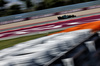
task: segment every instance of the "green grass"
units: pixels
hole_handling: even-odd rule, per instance
[[[44,36],[48,36],[47,35],[55,32],[59,32],[58,31],[54,31],[52,32],[46,33],[33,35],[20,37],[18,38],[11,39],[5,40],[0,41],[0,50],[6,48],[13,46],[19,43],[23,42],[34,39],[39,38]]]

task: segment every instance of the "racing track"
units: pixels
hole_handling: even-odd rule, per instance
[[[9,31],[2,32],[0,33],[0,37],[1,39],[4,38],[10,37],[23,35],[27,34],[31,34],[32,33],[44,31],[57,29],[62,28],[73,26],[81,24],[95,21],[99,21],[100,19],[100,15],[96,15],[92,16],[86,17],[70,20],[64,21],[60,21],[56,23],[54,23],[42,25],[31,27],[18,29]]]
[[[48,17],[36,19],[24,21],[19,22],[15,23],[14,23],[3,25],[0,26],[0,30],[5,29],[17,27],[21,26],[30,25],[38,23],[41,24],[39,23],[44,23],[45,21],[45,23],[49,21],[59,20],[57,18],[57,16],[61,16],[66,14],[61,14],[63,15],[59,15]],[[68,13],[65,15],[72,15],[73,14],[79,16],[87,15],[91,14],[100,13],[100,8],[95,8],[97,9],[93,9],[82,11],[72,13]]]

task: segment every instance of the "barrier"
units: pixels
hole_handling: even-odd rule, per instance
[[[39,16],[33,17],[28,18],[30,19],[34,19],[46,17],[53,16],[56,14],[54,13],[50,14],[47,14]]]
[[[86,9],[89,9],[100,8],[100,5],[96,5],[98,6],[91,6]]]
[[[91,64],[91,62],[94,62],[92,64],[95,64],[93,66],[98,65],[97,62],[98,61],[100,61],[100,59],[97,60],[98,56],[99,56],[98,51],[100,52],[99,47],[100,49],[100,44],[99,46],[100,40],[99,42],[100,39],[98,35],[97,34],[96,32],[95,34],[91,36],[91,37],[87,39],[79,45],[67,53],[61,56],[51,63],[47,65],[50,66],[54,66],[58,65],[62,66],[66,66],[66,64],[68,65],[69,64],[69,66],[74,66],[72,65],[77,66],[83,66],[81,65],[86,66],[84,65],[89,64],[89,66],[92,66]],[[89,52],[89,50],[87,50],[92,46],[93,48],[95,44],[96,47],[95,47],[97,50],[93,52]],[[88,49],[86,45],[85,42],[89,42],[92,41],[96,43],[92,45],[92,44],[87,46],[90,47]],[[67,64],[68,60],[69,59],[72,59],[70,60],[69,60],[70,62],[68,63]],[[65,58],[65,61],[63,62],[62,60],[64,60]],[[65,62],[67,63],[63,63]],[[74,61],[74,65],[73,63]],[[96,39],[93,39],[94,38]],[[71,64],[70,63],[71,62]]]
[[[32,40],[25,42],[21,44],[20,42],[20,44],[9,48],[5,50],[5,49],[0,51],[0,62],[2,66],[5,66],[7,64],[11,64],[11,65],[15,64],[16,65],[22,66],[24,64],[27,66],[27,64],[37,66],[42,65],[40,66],[49,66],[49,63],[47,62],[51,61],[50,63],[54,62],[60,58],[60,57],[64,55],[65,57],[67,53],[67,57],[68,57],[72,56],[73,58],[74,59],[80,55],[81,57],[81,53],[86,50],[83,49],[87,47],[84,47],[82,43],[82,42],[94,40],[99,37],[95,36],[94,37],[94,32],[92,32],[96,30],[96,32],[100,30],[100,29],[96,29],[100,27],[100,21],[96,21],[96,22],[87,23],[85,24],[79,25],[77,29],[79,29],[79,28],[82,30],[76,30],[76,31],[74,30],[69,32],[56,34],[44,37],[45,38],[41,37],[43,38],[38,38],[37,40]],[[72,52],[72,53],[76,53],[74,54],[70,54],[71,50]],[[88,44],[90,51],[91,49],[91,48]],[[79,47],[79,45],[83,46],[81,47]],[[82,28],[85,28],[84,31]],[[56,65],[52,65],[50,66],[54,66]],[[41,40],[39,41],[38,41],[39,39]],[[75,52],[72,51],[74,51],[75,48]],[[85,27],[88,26],[90,27]],[[87,42],[90,43],[92,42]],[[79,48],[77,49],[78,46]],[[79,60],[81,60],[80,58]],[[47,65],[45,64],[47,63]],[[36,41],[36,44],[35,42]],[[80,54],[77,54],[78,53]],[[85,55],[86,57],[86,54]],[[6,62],[8,63],[5,63]],[[13,61],[13,64],[12,63]],[[37,65],[38,64],[40,65]]]
[[[76,9],[67,11],[59,12],[59,16],[61,14],[71,13],[74,12],[83,11],[85,9],[83,8],[79,9]]]
[[[13,23],[21,21],[25,21],[26,19],[27,18],[23,19],[19,19],[10,21],[0,22],[0,25],[9,24],[9,23]]]
[[[21,66],[21,64],[25,64],[32,63],[28,65],[32,65],[34,62],[34,66],[38,66],[39,65],[43,66],[44,65],[50,61],[52,61],[52,59],[60,55],[61,54],[65,53],[67,50],[67,52],[71,50],[74,47],[78,45],[82,42],[87,38],[91,36],[93,34],[89,32],[92,30],[80,30],[82,31],[78,30],[80,31],[76,31],[68,33],[57,34],[52,36],[48,36],[50,37],[46,36],[41,38],[39,38],[36,40],[27,41],[25,44],[25,42],[20,45],[9,47],[11,48],[5,49],[0,51],[0,62],[6,61],[9,60],[7,64],[10,63],[12,65],[14,64],[17,65]],[[37,43],[37,40],[41,40],[39,41]],[[3,66],[6,64],[4,63],[5,64],[1,66]],[[84,37],[84,38],[81,37],[85,36]],[[81,39],[78,39],[79,38]],[[39,42],[41,43],[38,43]],[[13,61],[13,64],[12,63]]]

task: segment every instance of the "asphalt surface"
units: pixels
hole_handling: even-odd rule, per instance
[[[63,14],[49,17],[42,18],[30,20],[23,21],[15,23],[8,24],[4,25],[0,25],[0,31],[4,29],[12,28],[16,27],[23,26],[31,24],[41,23],[51,21],[58,20],[57,17],[57,16],[68,15],[72,15],[73,14],[79,16],[91,14],[98,13],[100,13],[100,8],[97,8],[93,9],[82,11],[71,13]]]
[[[56,23],[56,22],[68,20],[75,19],[79,18],[84,17],[95,15],[99,15],[100,13],[95,13],[97,14],[92,14],[88,15],[80,16],[68,19],[60,20],[51,21],[40,23],[34,24],[23,26],[11,28],[2,30],[0,30],[0,32],[11,30],[22,28],[30,27],[40,25],[52,23]]]
[[[1,39],[0,40],[4,39],[3,40],[8,38],[9,39],[13,37],[15,37],[13,38],[19,37],[27,35],[26,36],[29,34],[38,33],[43,33],[45,31],[55,30],[58,29],[67,28],[73,26],[75,26],[81,24],[92,22],[96,21],[100,21],[100,15],[94,15],[92,16],[84,17],[76,19],[70,20],[66,20],[54,23],[47,24],[43,25],[36,26],[25,28],[21,29],[23,28],[14,30],[2,32],[1,31],[0,36]]]

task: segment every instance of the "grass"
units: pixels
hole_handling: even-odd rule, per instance
[[[59,32],[58,31],[54,31],[52,32],[46,33],[33,35],[20,37],[18,38],[11,39],[5,40],[0,41],[0,50],[3,49],[13,46],[19,43],[23,42],[34,39],[39,38],[44,36],[48,36],[47,35],[55,32]]]

